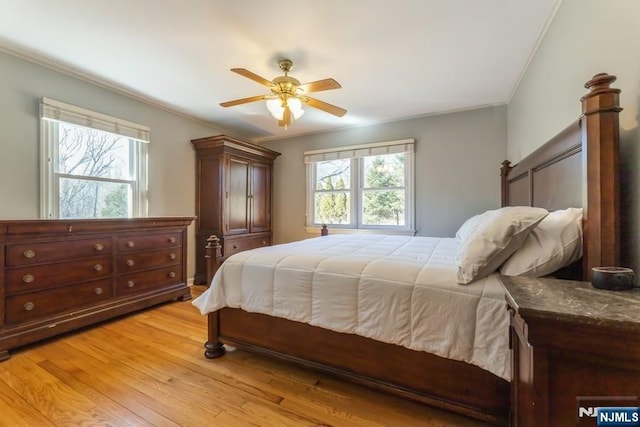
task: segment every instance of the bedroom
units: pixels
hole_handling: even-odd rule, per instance
[[[452,235],[464,219],[477,212],[498,206],[497,166],[505,158],[517,161],[575,119],[580,112],[579,99],[585,92],[581,85],[596,73],[605,71],[619,77],[613,86],[622,89],[621,138],[623,185],[623,264],[637,269],[640,260],[634,245],[640,235],[636,225],[640,217],[636,165],[640,158],[637,150],[640,86],[637,39],[638,5],[633,1],[564,1],[560,6],[536,54],[509,104],[489,108],[410,120],[404,123],[393,123],[326,134],[265,143],[268,147],[292,157],[301,158],[302,151],[328,146],[331,140],[342,139],[356,143],[372,139],[383,141],[412,137],[418,139],[452,140],[460,144],[435,145],[433,156],[439,161],[435,166],[441,175],[425,180],[436,184],[451,179],[451,170],[462,154],[473,160],[464,163],[464,170],[481,177],[482,190],[470,189],[460,181],[451,191],[467,192],[456,205],[439,207],[432,220],[417,224],[421,235]],[[150,180],[153,184],[149,211],[158,215],[193,215],[195,183],[192,173],[175,173],[193,169],[193,148],[187,143],[191,139],[224,132],[129,98],[120,94],[2,52],[0,58],[3,77],[1,103],[3,135],[1,142],[3,167],[0,176],[5,184],[0,186],[0,195],[5,202],[0,212],[1,218],[33,218],[38,216],[38,151],[37,100],[44,95],[127,118],[150,126],[155,133],[152,160],[156,166],[150,169]],[[284,242],[305,236],[300,215],[304,215],[304,195],[287,187],[286,176],[297,173],[303,166],[301,162],[287,163],[281,156],[275,177],[274,212],[275,240]],[[417,201],[418,212],[441,198],[435,185]],[[478,142],[477,153],[461,145],[471,137]],[[191,233],[189,253],[194,254],[194,240]],[[296,231],[286,225],[301,222]],[[292,203],[299,207],[296,212],[289,209]],[[194,260],[189,260],[189,268],[193,269]]]

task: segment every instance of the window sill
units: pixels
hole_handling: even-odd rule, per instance
[[[379,229],[362,229],[340,228],[331,228],[329,225],[329,234],[376,234],[395,235],[414,236],[417,232],[414,230],[401,230]],[[321,227],[307,226],[305,229],[307,233],[311,234],[320,235]]]

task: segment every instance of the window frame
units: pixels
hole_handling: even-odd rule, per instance
[[[60,219],[60,180],[66,178],[95,182],[121,183],[131,185],[132,198],[128,218],[139,217],[146,217],[148,213],[148,147],[150,130],[148,127],[47,98],[42,98],[40,107],[40,217],[44,219]],[[56,168],[55,160],[58,156],[59,125],[60,121],[69,125],[89,128],[95,130],[114,134],[129,140],[130,169],[133,169],[132,179],[95,177],[84,175],[76,175],[58,172]]]
[[[350,161],[350,224],[328,224],[330,229],[340,233],[378,233],[415,235],[415,211],[414,168],[415,158],[413,149],[414,145],[414,139],[402,140],[365,144],[328,149],[308,151],[304,153],[307,179],[306,192],[306,231],[316,233],[323,224],[314,222],[317,173],[316,163],[324,161],[341,159]],[[401,226],[389,225],[372,225],[363,223],[364,195],[364,158],[372,156],[401,153],[405,154],[405,184],[404,188],[405,196],[405,224]]]

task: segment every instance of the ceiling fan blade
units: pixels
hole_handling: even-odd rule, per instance
[[[302,97],[303,101],[307,103],[310,106],[321,110],[334,115],[340,117],[344,116],[346,114],[347,110],[314,98],[308,97]]]
[[[267,87],[271,88],[275,86],[272,82],[246,69],[242,68],[232,68],[231,71],[241,75]]]
[[[266,99],[269,95],[257,95],[259,96],[255,96],[239,99],[234,100],[221,103],[219,104],[223,107],[229,107],[238,105],[248,103],[254,102]]]
[[[342,88],[338,82],[331,78],[327,78],[329,79],[325,79],[303,84],[297,87],[303,90],[304,93],[307,93],[323,91]]]

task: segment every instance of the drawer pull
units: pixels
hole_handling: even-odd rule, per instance
[[[34,310],[35,306],[35,304],[33,302],[29,301],[30,302],[26,302],[23,307],[25,311],[30,311]]]
[[[133,259],[129,259],[126,261],[126,265],[130,267],[133,266],[134,266],[135,262]]]
[[[174,253],[170,253],[169,255],[169,259],[171,260],[175,260],[176,258],[176,254]]]
[[[103,270],[103,266],[101,264],[97,264],[94,266],[94,270],[97,272],[101,272]]]
[[[238,249],[240,247],[236,244],[234,244],[233,247],[234,249]]]
[[[264,240],[260,242],[262,243],[261,244],[264,246],[268,243]]]
[[[168,243],[172,244],[176,242],[176,238],[175,237],[171,237],[168,239]]]
[[[132,288],[136,285],[135,284],[133,280],[128,280],[130,281],[127,281],[126,285],[128,288]]]
[[[100,244],[102,243],[98,243],[94,245],[94,249],[97,251],[102,251],[104,249],[104,245]]]
[[[29,250],[24,251],[23,254],[24,257],[30,259],[35,257],[36,255],[35,251],[29,249]]]
[[[32,283],[35,279],[34,275],[28,274],[23,276],[22,281],[25,283]]]
[[[128,241],[126,244],[127,247],[129,248],[133,248],[135,245],[136,244],[132,241]]]
[[[176,277],[176,273],[172,271],[173,272],[169,272],[168,275],[169,278],[174,278]]]
[[[94,289],[94,293],[97,295],[99,295],[103,294],[103,289],[99,287],[98,287]]]

